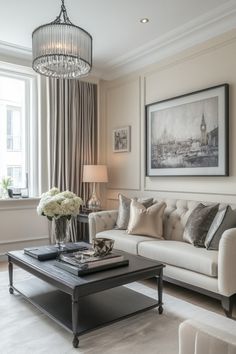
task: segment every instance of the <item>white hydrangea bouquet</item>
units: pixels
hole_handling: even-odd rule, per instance
[[[38,214],[45,216],[51,221],[53,221],[53,233],[55,237],[56,243],[60,250],[64,248],[64,242],[68,235],[68,223],[72,216],[78,215],[80,211],[80,207],[83,202],[81,198],[77,196],[73,193],[69,191],[60,192],[60,190],[54,187],[47,192],[42,195],[37,209]]]
[[[75,194],[69,191],[60,192],[60,190],[54,187],[47,192],[42,194],[39,205],[38,204],[37,211],[39,215],[46,216],[49,220],[58,219],[65,216],[69,221],[72,216],[79,214],[80,208],[83,202],[82,199]]]

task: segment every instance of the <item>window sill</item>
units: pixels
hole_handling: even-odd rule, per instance
[[[6,199],[0,199],[0,210],[3,211],[19,209],[21,210],[24,209],[36,209],[40,199],[39,197],[33,197],[29,198],[22,198],[16,199],[12,198]]]

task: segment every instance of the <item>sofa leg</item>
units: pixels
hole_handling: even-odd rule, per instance
[[[222,295],[221,302],[222,306],[224,311],[226,315],[226,316],[231,318],[232,317],[233,305],[233,300],[234,296],[233,295],[229,297],[223,296]]]

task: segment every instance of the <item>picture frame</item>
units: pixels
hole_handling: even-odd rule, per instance
[[[131,127],[129,126],[123,126],[125,127],[120,127],[113,129],[112,136],[112,138],[113,152],[117,153],[122,152],[130,152],[130,141]]]
[[[226,83],[220,85],[193,92],[161,101],[149,104],[145,106],[146,121],[146,176],[150,177],[155,176],[229,176],[229,126],[229,85]]]

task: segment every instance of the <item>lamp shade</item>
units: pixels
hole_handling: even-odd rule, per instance
[[[83,182],[93,182],[93,183],[97,182],[104,183],[108,182],[107,166],[105,165],[84,165],[83,168]]]

